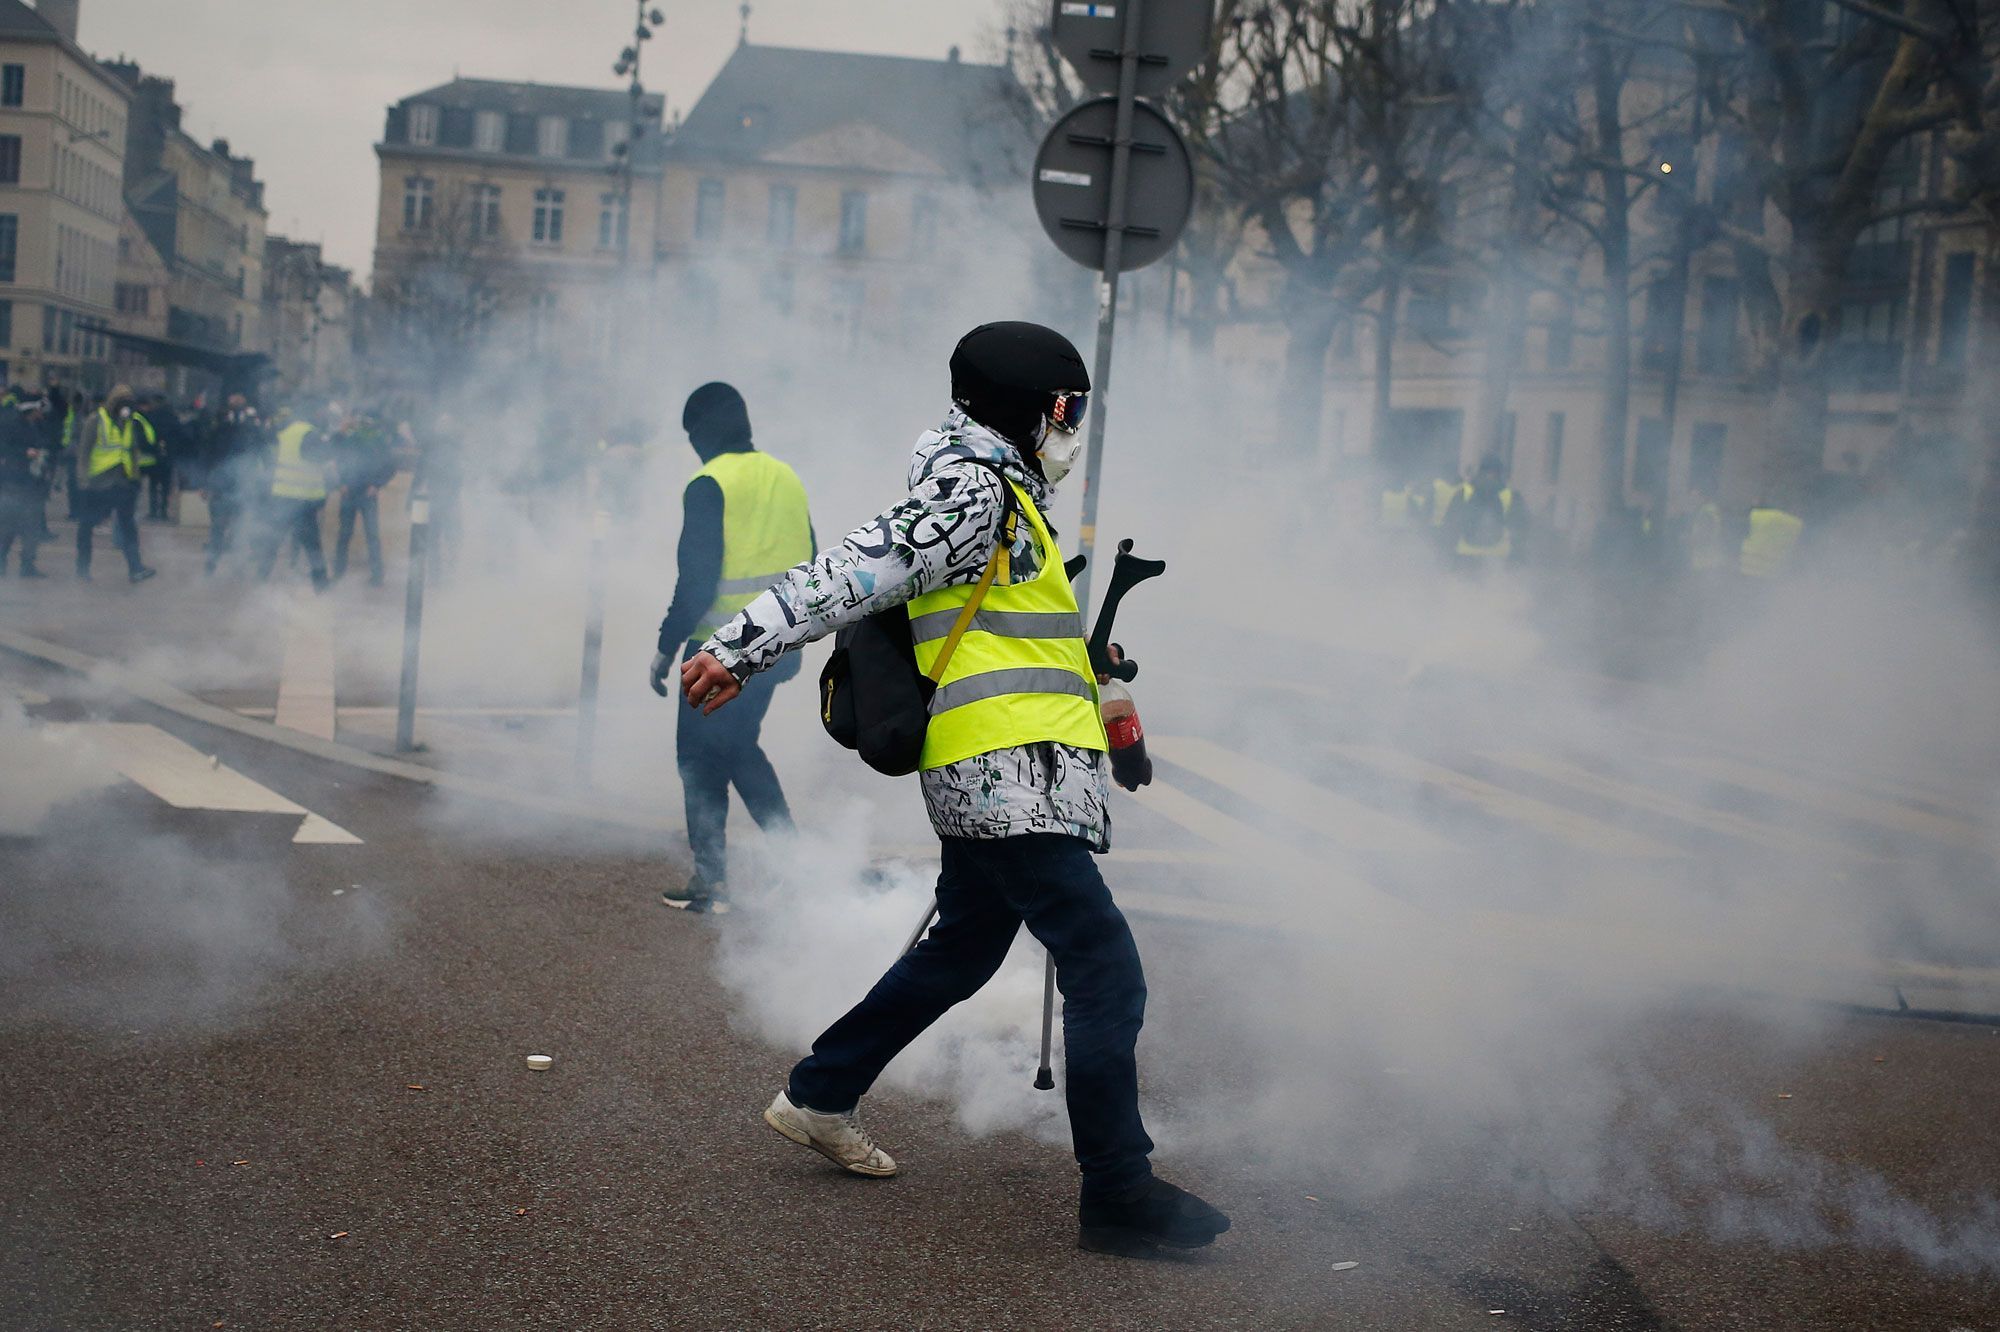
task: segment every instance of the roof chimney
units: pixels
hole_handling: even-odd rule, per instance
[[[955,44],[948,49],[947,61],[954,65],[960,63],[961,56],[960,47]]]
[[[75,43],[78,37],[80,0],[37,0],[36,8],[39,15],[69,41]]]

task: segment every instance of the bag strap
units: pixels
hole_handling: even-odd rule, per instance
[[[971,624],[988,591],[1002,567],[1008,562],[1011,544],[1016,530],[1019,511],[1010,485],[999,468],[990,464],[979,463],[991,470],[1002,485],[1005,502],[1005,510],[1000,535],[970,598],[957,617],[927,675],[935,684],[940,682],[958,643]]]

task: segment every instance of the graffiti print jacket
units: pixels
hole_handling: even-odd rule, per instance
[[[1001,532],[1006,506],[1002,485],[989,468],[972,464],[972,459],[998,465],[1043,508],[1051,489],[1005,439],[954,410],[938,429],[919,436],[909,468],[909,497],[804,565],[795,567],[702,645],[740,680],[773,665],[785,653],[871,614],[892,608],[938,588],[977,582]],[[922,774],[922,786],[933,827],[940,837],[991,839],[1034,833],[1078,835],[1101,851],[1109,847],[1107,760],[1103,754],[1050,743],[992,751]],[[1018,583],[1038,576],[1041,558],[1032,533],[1023,524],[1009,553],[1010,577]]]

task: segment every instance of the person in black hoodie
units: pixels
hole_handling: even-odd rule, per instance
[[[16,540],[20,542],[19,575],[23,578],[43,578],[35,563],[44,528],[46,485],[43,474],[49,457],[43,421],[49,405],[44,397],[19,398],[0,408],[0,576],[5,574],[7,559]]]
[[[790,466],[754,449],[745,401],[732,386],[715,381],[696,389],[685,405],[682,423],[703,466],[685,488],[676,591],[661,628],[651,670],[651,688],[668,697],[683,654],[692,656],[700,642],[791,567],[808,559],[816,549],[804,487]],[[744,687],[742,702],[725,717],[704,717],[683,710],[677,732],[677,756],[696,871],[686,885],[665,889],[661,901],[680,910],[727,912],[725,828],[732,783],[761,829],[790,830],[793,821],[777,774],[759,744],[761,726],[777,684],[799,673],[795,657],[788,668],[756,677]]]
[[[384,583],[384,568],[379,528],[379,490],[393,478],[396,468],[387,437],[375,420],[356,412],[345,415],[332,440],[333,456],[342,492],[331,574],[336,581],[345,575],[348,551],[358,516],[364,533],[370,569],[369,585],[379,587]]]

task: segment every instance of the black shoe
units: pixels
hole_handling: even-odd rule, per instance
[[[136,584],[142,583],[157,576],[157,570],[143,566],[131,571],[128,576],[131,583]]]
[[[1204,1247],[1231,1227],[1227,1216],[1201,1199],[1158,1178],[1149,1178],[1144,1185],[1121,1199],[1082,1202],[1078,1246],[1084,1250],[1136,1258],[1165,1257],[1160,1250],[1184,1250]]]

